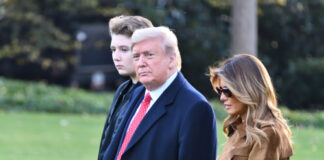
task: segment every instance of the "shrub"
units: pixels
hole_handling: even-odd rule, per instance
[[[67,113],[80,113],[101,114],[106,113],[109,108],[113,98],[113,93],[93,93],[79,89],[64,88],[47,84],[40,82],[39,83],[33,82],[28,82],[6,79],[0,77],[0,109],[10,111],[19,111],[42,112]],[[324,128],[324,111],[314,112],[310,112],[294,110],[290,110],[285,107],[280,107],[281,110],[284,116],[289,122],[289,124],[302,127],[311,126]],[[217,100],[213,99],[210,102],[214,110],[217,119],[220,123],[227,117],[227,113],[223,105]]]
[[[283,115],[288,121],[289,124],[294,126],[303,127],[308,127],[310,126],[315,127],[324,128],[324,111],[310,112],[299,110],[289,110],[288,108],[281,106],[279,107]],[[217,120],[222,122],[227,116],[227,113],[224,106],[218,101],[217,100],[214,100],[210,101],[215,113]]]
[[[113,95],[112,93],[93,93],[89,92],[79,89],[68,89],[61,87],[50,85],[44,83],[26,82],[15,80],[11,80],[0,77],[0,109],[7,110],[26,110],[36,112],[36,111],[49,112],[76,113],[92,113],[97,114],[106,112],[112,101]]]
[[[290,71],[285,78],[287,83],[283,84],[283,87],[281,100],[285,102],[286,105],[291,106],[291,108],[304,109],[324,109],[324,100],[323,102],[324,94],[323,90],[324,86],[323,80],[324,74],[324,58],[310,58],[306,59],[301,59],[291,62],[289,66]]]

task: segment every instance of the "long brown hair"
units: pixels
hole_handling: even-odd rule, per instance
[[[267,70],[259,59],[254,56],[247,54],[238,54],[224,61],[217,67],[210,67],[210,80],[214,88],[220,85],[220,80],[223,81],[237,99],[248,106],[246,121],[246,142],[249,143],[253,143],[254,141],[260,145],[261,143],[261,137],[268,139],[266,134],[261,130],[260,126],[265,125],[270,123],[273,127],[280,137],[280,148],[283,152],[288,151],[292,144],[291,139],[291,132],[286,120],[282,116],[281,112],[277,106],[277,100],[274,88],[270,77]],[[238,116],[230,115],[224,120],[223,128],[223,132],[228,136],[232,135],[234,131],[231,125],[238,120]]]

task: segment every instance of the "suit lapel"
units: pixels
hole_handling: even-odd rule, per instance
[[[182,86],[184,79],[183,75],[179,72],[176,78],[171,84],[163,93],[153,105],[152,107],[145,116],[140,124],[136,130],[127,147],[125,150],[124,154],[132,147],[144,136],[146,132],[148,132],[151,127],[166,114],[167,114],[167,110],[166,107],[173,103],[174,100],[179,90]]]
[[[129,143],[124,153],[126,153],[128,149],[135,145],[145,134],[154,124],[157,121],[165,114],[166,114],[166,110],[164,106],[162,105],[156,105],[154,104],[150,110],[145,116],[136,130]]]

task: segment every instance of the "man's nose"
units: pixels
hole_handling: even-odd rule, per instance
[[[138,65],[142,66],[145,65],[146,60],[144,55],[140,55],[138,61]]]
[[[113,56],[113,60],[117,61],[121,59],[120,53],[117,49],[114,53],[113,51],[112,58]]]

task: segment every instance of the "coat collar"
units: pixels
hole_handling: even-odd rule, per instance
[[[121,95],[127,94],[125,93],[129,90],[126,90],[126,88],[130,88],[132,85],[133,84],[131,80],[128,80],[124,82],[116,92],[116,96],[113,101],[111,105],[111,108],[108,116],[109,118],[108,122],[109,120],[110,122],[111,115],[115,112],[116,108],[116,106],[121,100]],[[138,87],[140,84],[141,83],[136,83],[134,87]]]
[[[104,159],[114,159],[117,153],[119,146],[120,140],[122,137],[124,129],[128,119],[126,117],[130,117],[135,104],[136,104],[136,102],[140,101],[141,97],[140,95],[143,95],[145,90],[143,90],[144,87],[139,83],[137,83],[136,86],[140,85],[136,88],[130,98],[131,98],[130,102],[128,105],[127,111],[126,111],[124,116],[125,118],[121,121],[119,128],[118,127],[117,132],[114,137],[113,137],[111,142],[105,151],[103,158]]]
[[[232,128],[236,131],[234,132],[237,132],[239,137],[242,138],[244,138],[246,135],[246,122],[243,122],[241,118],[239,118],[232,124]]]

